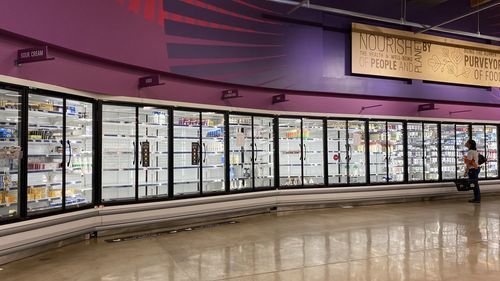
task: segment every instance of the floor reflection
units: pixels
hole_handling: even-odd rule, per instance
[[[287,280],[353,280],[375,281],[383,280],[496,280],[500,269],[499,237],[500,219],[499,199],[486,199],[480,204],[469,204],[457,201],[447,201],[364,207],[349,209],[330,209],[292,213],[284,216],[264,215],[243,219],[237,224],[121,243],[109,244],[102,242],[73,245],[65,248],[4,266],[4,270],[0,272],[0,280],[91,280]]]

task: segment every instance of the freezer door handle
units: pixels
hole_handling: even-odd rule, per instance
[[[67,163],[67,167],[69,167],[72,159],[72,149],[70,140],[67,140],[67,142],[69,150],[69,158]]]
[[[133,160],[132,162],[135,167],[135,157],[136,149],[136,145],[135,141],[131,144],[133,144],[133,151],[134,155]]]
[[[304,150],[304,160],[308,159],[307,158],[307,149],[306,144],[303,144]]]
[[[302,153],[302,151],[300,151],[300,152],[299,156],[300,154],[299,160],[303,160]],[[302,145],[300,143],[299,145],[299,149],[302,149]]]
[[[257,158],[257,145],[258,144],[254,143],[254,154],[253,152],[251,161],[254,162]]]
[[[206,145],[203,141],[202,145],[203,147],[203,163],[206,163],[207,154]]]

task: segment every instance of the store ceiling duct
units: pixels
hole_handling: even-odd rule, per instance
[[[318,11],[334,14],[369,20],[377,22],[389,23],[392,24],[406,26],[419,29],[427,29],[431,27],[433,31],[475,38],[500,42],[500,37],[471,32],[445,28],[439,26],[433,27],[421,23],[406,21],[399,19],[390,18],[378,16],[341,9],[310,3],[305,6],[301,6],[301,1],[283,0],[268,0],[266,1],[297,7],[297,6]],[[496,1],[487,5],[490,7],[492,7],[499,3],[500,1]],[[477,12],[479,8],[474,11]]]

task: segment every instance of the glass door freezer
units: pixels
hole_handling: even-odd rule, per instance
[[[65,132],[66,136],[65,171],[66,179],[65,196],[66,208],[76,208],[82,205],[93,202],[93,175],[94,143],[93,116],[94,112],[92,103],[76,100],[66,99],[66,128]]]
[[[486,156],[486,137],[485,126],[483,125],[472,125],[472,140],[476,141],[477,152],[482,155]],[[483,165],[480,170],[479,178],[482,179],[486,178],[486,170],[484,166],[485,165]]]
[[[457,177],[459,177],[463,175],[465,168],[464,160],[464,156],[466,156],[467,152],[468,149],[465,147],[465,143],[469,140],[470,137],[469,124],[456,124],[455,128],[456,132],[456,155],[457,159],[456,160],[456,165]]]
[[[280,186],[302,186],[302,150],[303,146],[302,141],[302,120],[299,118],[279,118],[279,166]]]
[[[93,188],[94,134],[93,130],[94,124],[94,105],[91,100],[80,98],[69,98],[62,96],[45,95],[38,91],[31,91],[28,96],[27,144],[27,209],[28,215],[82,207],[93,203]]]
[[[439,161],[438,148],[439,144],[438,127],[437,123],[407,122],[407,159],[408,179],[410,182],[423,181],[434,181],[439,179]]]
[[[274,117],[253,116],[253,145],[254,149],[253,151],[254,169],[253,167],[254,175],[254,184],[255,188],[267,188],[275,186],[274,163]]]
[[[113,105],[104,104],[102,108],[102,161],[101,165],[102,171],[102,201],[136,200],[136,163],[138,159],[136,152],[137,144],[136,128],[137,124],[137,108],[133,106]]]
[[[404,181],[405,168],[404,163],[404,141],[403,122],[369,121],[369,139],[370,178],[370,182],[373,183],[396,182],[400,182]]]
[[[34,94],[30,94],[29,100],[28,125],[28,161],[27,174],[28,212],[30,213],[42,211],[62,209],[63,171],[64,165],[63,154],[65,143],[63,140],[63,99]]]
[[[295,118],[279,118],[279,157],[280,186],[315,186],[324,185],[325,181],[324,168],[324,154],[323,119]]]
[[[472,139],[476,141],[477,147],[478,152],[483,155],[487,158],[487,162],[481,166],[480,178],[498,178],[498,156],[497,152],[498,148],[497,135],[497,125],[478,125],[472,124]]]
[[[22,94],[14,90],[8,90],[4,88],[0,88],[0,221],[19,216],[19,202],[20,180],[22,172],[21,161],[22,152],[20,135],[22,130],[22,117],[21,113],[22,103]]]
[[[443,180],[449,180],[456,179],[457,175],[457,167],[456,163],[457,159],[456,152],[456,137],[455,124],[442,123],[441,126],[441,171]]]
[[[366,141],[365,136],[365,121],[351,120],[327,120],[327,144],[328,150],[327,154],[328,164],[328,181],[329,185],[345,184],[349,184],[353,183],[360,184],[366,183],[366,162],[365,145]]]
[[[192,111],[187,111],[175,110],[173,118],[174,164],[174,196],[193,195],[225,191],[225,117],[223,113]]]
[[[165,109],[149,106],[145,106],[138,109],[138,136],[139,140],[138,151],[139,156],[138,167],[138,195],[139,199],[145,199],[160,198],[168,196],[168,178],[169,172],[168,167],[169,145],[169,111]]]
[[[486,168],[486,174],[487,178],[496,178],[499,176],[498,169],[499,160],[498,155],[498,127],[495,125],[485,125],[486,151],[485,155],[487,159]]]
[[[243,115],[237,115],[229,114],[229,169],[230,191],[258,188],[274,187],[274,168],[273,153],[274,149],[273,132],[274,119],[270,117]]]

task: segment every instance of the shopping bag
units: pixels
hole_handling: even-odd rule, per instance
[[[476,187],[478,183],[477,180],[471,180],[467,178],[461,178],[454,181],[455,185],[456,185],[457,191],[467,191],[471,190]]]

